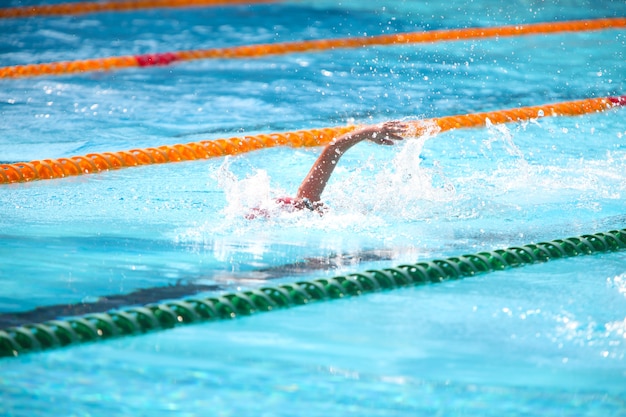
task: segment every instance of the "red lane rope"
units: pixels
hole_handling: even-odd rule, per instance
[[[204,159],[247,152],[264,148],[287,145],[292,147],[317,146],[327,144],[335,138],[356,128],[356,126],[344,126],[280,133],[275,133],[162,146],[156,148],[136,149],[115,152],[95,153],[67,158],[38,160],[12,164],[0,164],[0,184],[18,183],[36,180],[53,179],[137,166]],[[535,119],[543,117],[572,116],[604,111],[620,106],[626,106],[626,95],[614,97],[596,98],[537,106],[445,117],[409,122],[413,136],[420,136],[428,132],[433,134],[461,128],[484,127],[488,118],[491,124],[500,124]]]
[[[233,47],[156,53],[134,56],[121,56],[81,60],[0,67],[0,78],[13,78],[58,75],[96,71],[109,71],[132,67],[145,67],[159,65],[168,65],[178,61],[186,61],[206,59],[222,59],[255,58],[264,56],[306,52],[365,47],[370,46],[398,45],[501,37],[510,37],[526,35],[551,34],[562,32],[579,32],[626,28],[626,18],[598,19],[505,26],[485,28],[473,28],[442,30],[361,37],[314,40],[268,44],[249,45]]]

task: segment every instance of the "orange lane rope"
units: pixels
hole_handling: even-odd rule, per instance
[[[242,153],[264,148],[279,146],[306,147],[325,145],[338,136],[353,130],[357,126],[343,126],[281,133],[277,133],[194,142],[185,144],[166,145],[155,148],[135,149],[126,151],[95,153],[67,158],[49,159],[10,164],[0,164],[0,184],[6,184],[67,177],[137,166],[204,159]],[[572,116],[604,111],[619,106],[626,106],[626,96],[597,98],[497,111],[444,117],[409,122],[413,136],[420,136],[427,133],[433,134],[460,128],[483,127],[489,122],[495,124],[523,121],[544,117],[557,116]]]
[[[10,8],[0,8],[0,18],[18,18],[42,16],[72,15],[102,12],[115,12],[157,8],[172,8],[193,7],[216,6],[226,6],[237,4],[270,3],[278,0],[135,0],[131,1],[91,2],[82,2],[27,6]]]
[[[314,40],[268,44],[247,45],[234,47],[169,52],[130,56],[120,56],[81,60],[0,67],[0,78],[14,78],[59,75],[97,71],[109,71],[132,67],[145,67],[171,64],[178,61],[209,59],[255,58],[264,56],[373,46],[398,45],[444,41],[453,41],[499,37],[511,37],[525,35],[552,34],[562,32],[576,32],[626,28],[626,18],[607,18],[586,20],[543,23],[485,28],[472,28],[441,30],[361,37]]]

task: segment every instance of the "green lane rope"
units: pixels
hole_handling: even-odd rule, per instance
[[[441,282],[505,269],[576,256],[618,251],[626,249],[626,228],[607,232],[587,235],[455,257],[356,273],[332,278],[298,282],[205,298],[190,298],[102,313],[92,314],[9,328],[0,331],[0,357],[13,357],[22,354],[125,336],[141,334],[152,331],[172,328],[181,325],[217,320],[233,319],[237,317],[302,305],[318,301],[325,301],[390,289]]]

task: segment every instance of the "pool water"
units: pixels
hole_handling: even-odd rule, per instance
[[[140,167],[70,178],[0,186],[0,328],[30,320],[43,321],[96,305],[123,306],[337,275],[626,227],[626,121],[623,108],[579,117],[550,118],[411,138],[391,148],[362,142],[343,156],[323,197],[330,210],[323,218],[311,213],[275,213],[270,219],[245,220],[249,208],[295,192],[320,149],[275,148],[210,160]],[[405,289],[220,322],[199,325],[0,360],[0,414],[12,416],[83,415],[345,415],[626,416],[626,253],[619,252],[557,261],[429,286]],[[411,120],[625,94],[625,30],[600,31],[427,44],[350,49],[236,60],[199,60],[163,67],[126,69],[115,72],[0,80],[0,163],[9,163],[263,133],[392,120]],[[592,18],[626,16],[624,2],[500,2],[483,0],[475,2],[395,2],[384,7],[373,1],[299,1],[253,6],[155,10],[73,16],[0,20],[0,66],[346,36]],[[3,7],[38,3],[34,1],[9,1]]]

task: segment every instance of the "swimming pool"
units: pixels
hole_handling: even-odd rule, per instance
[[[79,313],[87,306],[124,307],[192,296],[205,296],[515,246],[625,227],[626,125],[623,108],[575,117],[548,117],[521,123],[448,131],[384,148],[363,142],[344,156],[323,197],[331,209],[323,218],[307,213],[279,214],[267,220],[245,221],[246,208],[280,195],[293,195],[320,149],[280,147],[201,161],[146,166],[57,179],[0,185],[0,200],[0,318],[11,325]],[[551,262],[432,285],[395,290],[227,321],[212,322],[0,360],[0,412],[7,415],[446,415],[621,415],[625,413],[626,253],[614,252]],[[624,94],[624,29],[340,49],[244,59],[199,60],[146,68],[0,80],[0,164],[247,135],[384,121],[422,119]],[[499,1],[471,3],[377,2],[287,2],[250,6],[155,9],[128,12],[0,20],[1,66],[289,41],[626,16],[623,2],[512,3],[504,9]]]

